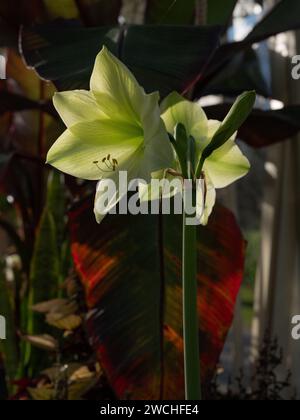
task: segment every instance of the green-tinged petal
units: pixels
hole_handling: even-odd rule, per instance
[[[143,159],[142,166],[147,174],[150,174],[157,171],[166,169],[170,168],[174,160],[174,153],[172,148],[162,120],[159,118],[156,122],[156,130],[151,133],[152,137],[149,136],[145,142],[144,154]],[[155,120],[152,120],[153,124],[154,124]]]
[[[152,177],[151,182],[147,186],[143,183],[139,184],[139,197],[141,202],[153,201],[161,199],[169,199],[173,197],[178,193],[182,193],[182,179],[169,174],[163,170],[152,173]]]
[[[242,153],[232,140],[229,140],[226,145],[219,149],[218,156],[213,154],[210,159],[205,162],[204,168],[204,172],[207,172],[211,178],[215,188],[223,188],[231,184],[244,176],[248,173],[250,168],[250,164],[248,160]]]
[[[207,118],[205,113],[199,104],[187,100],[177,93],[173,92],[164,100],[161,106],[162,119],[163,119],[168,132],[173,135],[176,125],[180,123],[185,126],[188,136],[192,136],[195,138],[196,142],[202,144],[207,137]]]
[[[208,221],[211,214],[216,201],[216,191],[211,181],[207,177],[206,182],[206,195],[204,192],[201,186],[200,189],[197,193],[197,216],[200,220],[200,224],[204,226],[208,224]],[[204,202],[204,197],[205,199],[205,205]],[[203,208],[203,204],[204,206],[204,211]]]
[[[98,180],[102,178],[111,177],[114,172],[111,164],[102,162],[104,158],[110,155],[110,161],[116,159],[118,163],[116,169],[120,169],[132,166],[132,159],[137,159],[137,154],[139,157],[140,143],[135,140],[131,141],[124,138],[122,142],[118,142],[116,136],[111,133],[103,133],[103,138],[93,139],[88,136],[79,137],[69,130],[66,130],[54,144],[50,150],[47,157],[47,162],[61,171],[76,177],[89,180]]]
[[[145,144],[151,143],[152,139],[157,136],[161,134],[163,140],[170,146],[168,136],[163,123],[160,116],[160,109],[158,104],[159,102],[159,94],[156,92],[151,94],[145,95],[143,108],[141,110],[141,121],[144,131],[144,136]]]
[[[107,113],[113,118],[119,119],[132,120],[139,124],[141,112],[144,106],[145,94],[144,90],[138,83],[134,76],[124,64],[113,55],[104,47],[97,57],[91,79],[90,86],[91,90],[94,94],[102,110]],[[114,111],[114,115],[110,114]]]
[[[135,181],[140,178],[140,157],[141,151],[139,148],[125,163],[126,170],[122,170],[114,172],[109,176],[109,179],[101,179],[97,185],[94,207],[94,212],[98,223],[100,223],[103,219],[120,201],[127,193],[129,181]],[[108,197],[107,188],[109,183],[112,187],[113,194]]]
[[[250,168],[250,164],[247,158],[243,154],[235,142],[234,137],[229,140],[221,147],[213,152],[211,156],[205,161],[204,167],[204,171],[209,177],[215,188],[224,188],[247,174]],[[211,133],[217,130],[220,125],[220,123],[216,121],[210,121],[210,129]]]
[[[101,118],[101,119],[105,118],[105,114],[101,111],[92,93],[87,91],[81,90],[72,91],[57,93],[55,93],[53,100],[54,105],[57,111],[67,127],[69,127],[80,122],[84,122],[91,121]]]
[[[116,122],[113,120],[97,120],[77,124],[71,127],[70,130],[75,136],[81,139],[86,144],[94,144],[98,149],[98,154],[100,153],[103,146],[117,145],[118,143],[121,147],[128,142],[130,143],[135,142],[141,144],[143,140],[143,132],[141,128],[126,122]]]
[[[94,212],[97,223],[101,223],[104,218],[118,203],[127,192],[127,190],[124,191],[123,194],[120,194],[119,181],[119,174],[120,173],[116,172],[111,175],[110,180],[114,183],[115,189],[114,193],[106,203],[105,197],[107,197],[107,192],[103,186],[107,180],[100,180],[97,186],[95,199],[94,204]]]

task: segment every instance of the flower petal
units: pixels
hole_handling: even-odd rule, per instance
[[[91,79],[90,88],[103,111],[116,119],[134,120],[136,123],[140,123],[140,119],[141,111],[144,107],[145,93],[143,88],[138,83],[134,76],[124,64],[113,55],[104,47],[97,57]]]
[[[209,179],[206,179],[206,188],[205,205],[204,202],[204,195],[202,189],[198,191],[197,192],[197,217],[200,218],[200,224],[204,226],[208,224],[208,221],[211,214],[216,201],[216,191],[212,183]],[[204,205],[204,211],[203,208],[203,203]]]
[[[132,124],[125,122],[116,122],[113,120],[96,120],[94,121],[79,123],[71,127],[70,130],[75,136],[83,140],[87,144],[94,144],[98,149],[98,155],[103,146],[107,146],[119,144],[121,146],[128,142],[134,142],[141,144],[143,140],[143,132],[141,128]]]
[[[239,148],[235,143],[234,136],[221,147],[213,152],[213,153],[205,162],[203,170],[209,177],[215,188],[223,188],[231,184],[244,176],[249,172],[250,164],[247,158],[243,154]],[[210,138],[214,131],[216,131],[221,123],[217,121],[210,121]]]
[[[72,91],[57,93],[55,93],[53,100],[54,105],[57,111],[67,127],[74,125],[80,122],[92,121],[101,118],[105,118],[105,114],[101,112],[99,107],[92,93],[87,91],[81,90]]]
[[[152,174],[151,182],[147,185],[143,184],[139,184],[139,193],[140,201],[143,202],[162,199],[169,199],[173,197],[180,192],[182,196],[182,180],[178,176],[177,178],[167,173],[163,169]]]
[[[104,127],[102,132],[103,138],[96,135],[94,137],[87,135],[79,127],[78,132],[79,136],[67,129],[54,144],[49,151],[47,158],[47,162],[61,171],[76,177],[89,180],[98,180],[102,178],[110,177],[114,172],[111,164],[103,163],[102,160],[109,155],[118,162],[117,169],[125,168],[131,166],[133,157],[138,153],[142,139],[139,141],[131,139],[125,136],[124,131],[121,135],[121,143],[117,132],[112,129],[111,124],[107,124],[105,132]]]
[[[107,180],[101,180],[98,182],[96,192],[94,204],[94,212],[96,219],[97,223],[101,223],[104,218],[118,203],[127,192],[127,188],[123,193],[120,193],[119,182],[119,173],[115,172],[110,178],[109,182],[113,182],[115,187],[115,193],[110,197],[109,201],[104,203],[104,200],[107,196],[107,192],[105,191],[104,184]]]
[[[196,103],[187,100],[177,93],[173,92],[164,100],[161,106],[162,118],[166,126],[167,130],[172,135],[176,126],[179,122],[184,125],[188,134],[194,137],[196,141],[201,143],[207,136],[208,127],[207,126],[207,118],[205,113],[201,107]]]
[[[150,175],[154,172],[161,170],[167,169],[171,167],[174,160],[174,153],[172,148],[163,123],[159,118],[159,123],[156,129],[156,133],[153,133],[151,138],[149,138],[147,142],[145,140],[145,144],[144,155],[142,165],[146,173]]]

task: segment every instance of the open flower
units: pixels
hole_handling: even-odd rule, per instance
[[[102,194],[101,181],[106,178],[112,178],[117,185],[119,171],[127,171],[128,181],[141,178],[149,182],[151,178],[151,173],[169,166],[173,158],[173,152],[163,123],[160,117],[159,98],[158,93],[146,94],[133,75],[124,64],[115,57],[104,47],[97,57],[90,83],[90,91],[80,90],[58,93],[54,97],[54,105],[65,124],[68,128],[54,144],[48,153],[47,162],[61,171],[76,177],[89,180],[99,180],[95,202],[95,215],[99,223],[105,215],[122,197],[117,194],[105,210],[98,205]]]
[[[250,168],[250,164],[247,158],[244,156],[235,142],[236,134],[215,150],[205,161],[203,167],[203,175],[205,183],[205,190],[204,194],[198,194],[197,199],[198,214],[200,214],[200,220],[201,224],[206,225],[216,200],[216,189],[222,188],[226,187],[247,174]],[[195,162],[199,162],[204,151],[221,125],[220,121],[208,120],[204,111],[198,104],[187,100],[178,94],[174,92],[167,97],[163,102],[161,107],[162,117],[165,123],[167,131],[173,135],[178,124],[184,125],[188,136],[192,136],[195,140]],[[176,159],[173,164],[174,170],[178,171],[179,164]]]

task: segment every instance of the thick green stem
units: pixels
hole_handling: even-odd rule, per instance
[[[182,274],[183,278],[183,318],[184,352],[185,390],[185,394],[186,400],[201,400],[201,387],[200,368],[199,345],[198,313],[197,304],[197,240],[196,203],[195,152],[195,141],[192,136],[188,137],[184,126],[179,123],[176,129],[176,139],[170,139],[178,156],[183,176],[185,178],[183,199],[184,203],[183,222],[183,251],[182,262],[183,270]],[[189,196],[192,192],[192,197]]]
[[[193,226],[187,225],[187,218],[191,216],[184,213],[183,220],[183,257],[182,261],[183,265],[183,322],[184,344],[184,357],[185,379],[185,392],[186,400],[201,400],[200,358],[199,355],[199,335],[198,320],[197,297],[197,226]]]

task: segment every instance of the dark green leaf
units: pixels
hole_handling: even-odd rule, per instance
[[[57,297],[60,272],[59,271],[59,257],[57,245],[56,230],[52,214],[45,208],[41,219],[36,238],[31,266],[30,277],[30,288],[29,305],[32,306],[35,304],[49,300]],[[32,375],[39,373],[41,369],[45,368],[47,360],[45,354],[37,349],[33,348],[28,344],[26,347],[25,364],[28,364]],[[46,329],[43,315],[31,311],[29,315],[27,328],[26,332],[30,335],[37,335],[49,332]]]
[[[251,33],[247,36],[244,42],[246,44],[251,44],[259,42],[265,39],[283,32],[299,29],[300,27],[300,2],[293,0],[280,0],[274,7],[255,27]]]
[[[168,26],[129,26],[121,38],[120,28],[96,28],[88,29],[65,24],[64,26],[38,26],[32,29],[24,29],[22,36],[22,51],[27,64],[35,68],[41,77],[53,81],[60,90],[68,90],[78,88],[88,88],[91,74],[96,56],[104,44],[130,68],[147,91],[160,90],[162,97],[174,90],[182,91],[192,85],[207,64],[208,60],[218,43],[220,28],[216,27]]]
[[[254,89],[258,94],[269,98],[271,95],[270,88],[268,87],[261,70],[261,64],[258,59],[256,52],[251,48],[244,52],[238,54],[228,63],[223,67],[222,71],[219,72],[204,86],[202,90],[200,85],[197,86],[194,91],[194,97],[197,98],[207,95],[215,95],[236,96],[246,91]]]
[[[56,230],[53,218],[46,207],[43,213],[37,235],[31,269],[31,304],[33,305],[56,297],[58,274],[58,252],[56,238]],[[40,333],[43,331],[38,331],[38,327],[33,326],[31,333]]]
[[[147,0],[146,17],[146,23],[155,24],[173,24],[171,25],[193,24],[195,19],[195,0],[187,0],[183,1],[173,0]]]
[[[47,200],[47,206],[48,210],[52,215],[56,230],[57,245],[58,249],[62,247],[65,234],[66,221],[65,218],[65,205],[66,207],[65,198],[65,194],[64,179],[62,174],[57,171],[53,170],[50,174],[48,179]]]
[[[197,89],[201,90],[204,89],[207,84],[220,73],[222,73],[225,65],[237,54],[247,49],[254,44],[262,41],[274,35],[284,32],[300,28],[300,21],[299,17],[300,13],[300,2],[293,0],[280,0],[254,28],[252,32],[242,41],[225,44],[218,49],[207,70],[202,76],[198,83]]]
[[[42,78],[53,81],[60,90],[69,90],[79,88],[88,88],[91,74],[96,56],[104,44],[109,48],[112,53],[117,54],[117,40],[120,35],[119,28],[105,28],[105,27],[85,29],[71,22],[67,21],[63,24],[54,24],[42,26],[38,26],[33,29],[28,28],[24,28],[22,32],[22,51],[25,59],[28,65],[36,70]]]

